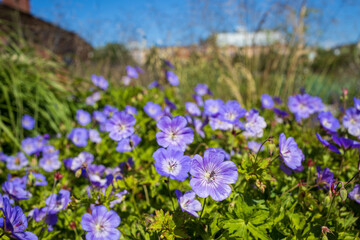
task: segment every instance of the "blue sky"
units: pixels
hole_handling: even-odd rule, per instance
[[[289,18],[284,17],[282,8],[277,6],[282,3],[291,3],[294,8],[301,1],[281,0],[267,0],[261,1],[247,0],[147,0],[118,1],[104,0],[31,0],[31,12],[36,16],[61,26],[66,29],[76,32],[95,46],[101,46],[109,42],[118,42],[127,43],[133,41],[142,42],[148,46],[156,45],[160,46],[169,45],[186,45],[194,43],[209,36],[213,32],[233,32],[240,26],[249,30],[257,29],[264,15],[267,17],[261,27],[273,29],[279,28],[284,29],[284,23],[290,24]],[[326,46],[333,46],[345,43],[358,41],[360,37],[360,1],[352,0],[308,0],[308,6],[311,10],[308,20],[306,42]]]

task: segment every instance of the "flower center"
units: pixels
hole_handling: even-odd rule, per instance
[[[168,168],[169,172],[173,172],[177,167],[178,163],[175,161],[170,160],[169,163]]]
[[[101,223],[97,224],[96,224],[95,228],[97,232],[103,232],[105,229],[104,225]]]
[[[211,182],[215,180],[216,176],[216,175],[215,171],[210,171],[212,172],[206,172],[205,175],[205,179],[209,182]]]
[[[14,161],[16,165],[19,165],[20,163],[20,159],[19,158],[15,158],[15,161]]]

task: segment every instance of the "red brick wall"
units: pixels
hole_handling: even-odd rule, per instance
[[[2,0],[1,2],[6,5],[8,6],[16,9],[26,13],[30,13],[30,5],[29,0]]]

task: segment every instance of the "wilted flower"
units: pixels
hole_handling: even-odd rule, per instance
[[[126,138],[130,136],[134,133],[134,126],[136,122],[136,120],[133,115],[127,113],[123,111],[119,112],[115,112],[111,118],[106,122],[106,129],[109,133],[109,137],[114,140],[117,141],[122,140],[120,139]]]
[[[262,107],[268,109],[272,109],[274,105],[274,101],[271,96],[267,94],[263,94],[261,97],[261,101]]]
[[[197,105],[195,103],[191,102],[186,102],[185,105],[186,111],[191,115],[195,116],[199,116],[201,115],[201,111]]]
[[[360,186],[359,184],[355,184],[353,189],[348,194],[349,199],[353,200],[360,204]]]
[[[106,207],[102,205],[96,207],[92,210],[92,214],[86,213],[82,216],[81,225],[84,231],[87,231],[86,238],[88,240],[96,240],[94,239],[103,240],[118,240],[121,236],[120,232],[116,227],[120,226],[121,219],[114,210],[107,211]]]
[[[88,130],[84,128],[73,128],[68,137],[77,147],[84,147],[87,145],[87,141],[89,136],[88,135]]]
[[[23,115],[22,120],[22,125],[24,129],[31,130],[33,129],[35,125],[35,121],[31,116],[27,115]]]
[[[331,144],[326,140],[321,137],[318,133],[315,133],[318,139],[322,144],[323,145],[329,149],[330,150],[336,153],[340,154],[340,152],[335,146]]]
[[[0,209],[3,213],[5,219],[0,218],[0,222],[3,227],[4,233],[5,234],[11,238],[13,238],[23,240],[37,240],[38,238],[34,233],[26,231],[24,230],[26,229],[28,224],[27,219],[21,208],[19,206],[11,207],[9,200],[5,197],[3,200],[4,207]]]
[[[238,173],[236,165],[231,161],[224,161],[225,155],[216,149],[210,148],[205,151],[203,159],[200,155],[195,155],[192,159],[190,173],[192,177],[190,181],[190,185],[191,187],[199,197],[204,198],[208,197],[209,195],[216,201],[221,201],[227,198],[231,193],[231,188],[228,184],[233,184],[237,181]]]
[[[305,159],[301,149],[299,149],[293,137],[289,137],[287,140],[284,133],[281,133],[281,134],[279,138],[279,144],[280,158],[285,162],[286,166],[293,170],[295,170],[302,166],[302,161]]]
[[[335,132],[340,128],[340,124],[338,120],[331,114],[332,113],[328,111],[326,112],[320,112],[318,115],[319,120],[322,126],[327,130],[331,132]]]
[[[166,77],[168,81],[170,84],[170,85],[174,86],[178,86],[179,85],[179,81],[178,77],[175,73],[171,71],[167,71],[166,73]]]
[[[158,173],[163,176],[168,177],[172,179],[180,181],[184,181],[188,177],[188,173],[190,169],[190,164],[191,160],[189,156],[184,155],[182,151],[178,149],[169,148],[168,149],[161,148],[154,152],[153,157],[155,161],[155,168]]]
[[[196,195],[194,191],[188,191],[183,195],[180,190],[176,189],[175,192],[180,207],[183,212],[185,211],[195,217],[199,217],[198,213],[195,211],[200,211],[202,210],[202,206],[200,202],[197,200],[195,200],[195,195]]]
[[[91,116],[88,112],[81,109],[79,109],[78,111],[77,109],[76,118],[77,120],[80,125],[85,126],[91,122]]]
[[[187,123],[186,119],[181,116],[177,116],[172,119],[166,116],[160,119],[157,123],[157,127],[162,131],[157,133],[156,134],[157,143],[161,146],[165,148],[170,147],[175,147],[185,151],[187,144],[192,144],[194,137],[194,132],[190,127],[186,127]]]
[[[329,188],[334,181],[335,181],[334,176],[334,175],[330,170],[329,168],[324,168],[321,172],[321,167],[319,166],[316,167],[317,173],[317,178],[316,182],[319,187],[325,190],[329,190]]]

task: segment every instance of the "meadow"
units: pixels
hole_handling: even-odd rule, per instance
[[[240,53],[232,58],[225,57],[214,47],[210,55],[193,54],[185,63],[178,58],[162,59],[154,48],[143,66],[139,67],[124,53],[121,58],[101,58],[67,67],[55,56],[40,57],[33,48],[18,43],[2,47],[0,57],[0,185],[0,233],[1,239],[107,239],[359,239],[360,185],[359,181],[360,159],[360,102],[358,77],[342,59],[357,58],[345,51],[339,55],[319,51],[315,62],[308,61],[307,55],[296,54],[299,45],[289,46],[290,54],[286,56],[267,51],[253,58],[248,58]]]

